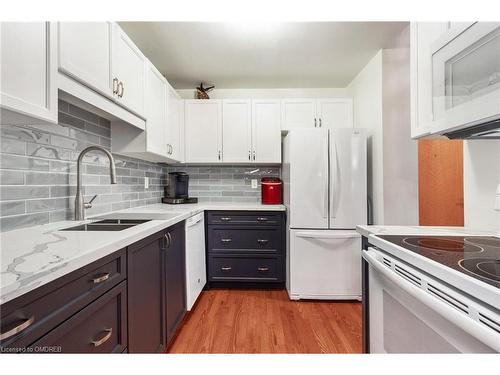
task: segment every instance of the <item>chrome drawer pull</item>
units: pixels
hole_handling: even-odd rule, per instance
[[[230,221],[231,219],[231,217],[221,217],[220,220],[225,221]]]
[[[233,268],[229,266],[230,267],[221,267],[221,270],[224,271],[229,271]]]
[[[269,270],[269,268],[267,267],[258,267],[258,271],[261,272],[268,272]]]
[[[226,243],[228,243],[232,241],[232,239],[228,238],[223,238],[222,237],[221,242]]]
[[[260,244],[265,244],[269,242],[269,240],[265,239],[257,239],[257,242]]]
[[[0,334],[0,340],[3,340],[8,338],[24,330],[30,326],[32,325],[35,320],[35,316],[31,316],[30,318],[22,322],[22,323],[6,332]]]
[[[112,335],[112,328],[108,328],[110,329],[105,329],[104,332],[107,332],[105,336],[98,340],[91,341],[92,344],[96,347],[100,346],[101,345],[110,339]]]
[[[263,217],[257,217],[257,221],[267,221],[268,219],[269,218]]]
[[[97,277],[93,279],[93,283],[96,284],[103,282],[109,279],[110,273],[106,273],[101,276]]]

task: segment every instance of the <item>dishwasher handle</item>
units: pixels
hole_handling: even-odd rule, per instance
[[[198,214],[191,217],[186,220],[186,227],[191,227],[203,221],[204,217],[202,212]]]

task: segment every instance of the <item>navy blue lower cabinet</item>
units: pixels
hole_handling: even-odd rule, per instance
[[[209,287],[235,287],[280,288],[284,286],[285,261],[285,237],[284,233],[285,223],[285,212],[248,211],[216,211],[207,213],[206,243],[207,253],[207,271]]]

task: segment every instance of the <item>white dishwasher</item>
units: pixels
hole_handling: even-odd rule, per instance
[[[202,212],[191,217],[186,220],[185,230],[186,232],[186,294],[187,310],[190,311],[204,287],[206,283],[205,239],[204,222],[204,213]]]

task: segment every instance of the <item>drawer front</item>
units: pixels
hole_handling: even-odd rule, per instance
[[[124,281],[56,328],[30,346],[29,351],[37,353],[46,352],[73,353],[122,353],[127,346],[126,280]]]
[[[126,276],[126,263],[125,250],[121,250],[115,253],[37,289],[19,298],[2,305],[1,332],[5,337],[1,343],[1,347],[26,347],[91,302],[124,280]],[[16,327],[24,328],[14,335],[9,335],[9,332],[14,332]]]
[[[280,225],[282,216],[280,212],[266,212],[232,211],[213,211],[208,213],[208,224],[219,224],[238,225],[242,224],[249,225]]]
[[[212,226],[208,231],[208,236],[209,252],[218,253],[225,253],[230,252],[234,253],[243,252],[270,253],[276,254],[281,252],[281,228],[269,226],[256,229],[252,228],[216,226]]]
[[[281,257],[258,257],[234,255],[232,256],[215,256],[213,255],[209,257],[209,277],[210,281],[242,281],[265,282],[278,282],[282,281],[282,266]]]

